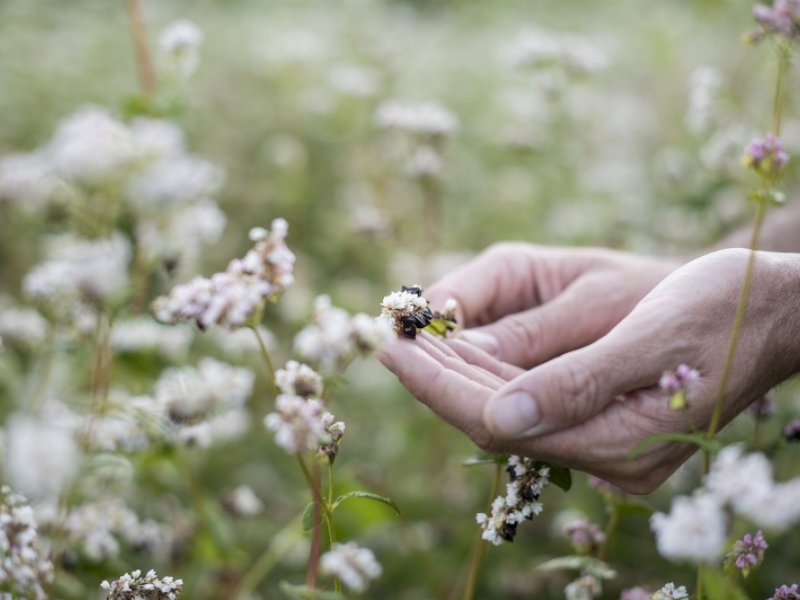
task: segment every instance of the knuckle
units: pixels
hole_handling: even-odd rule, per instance
[[[596,378],[592,372],[579,363],[571,362],[566,362],[564,372],[557,391],[561,405],[561,410],[565,418],[572,422],[579,421],[596,402],[599,387]]]

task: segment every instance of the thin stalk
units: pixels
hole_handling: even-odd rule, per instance
[[[468,574],[463,596],[463,600],[474,600],[478,578],[482,561],[486,553],[487,543],[482,537],[480,531]],[[497,462],[496,466],[494,479],[488,501],[487,514],[491,511],[491,506],[499,491],[501,477],[503,469],[503,464]]]
[[[773,100],[772,127],[772,131],[776,136],[780,134],[783,108],[785,103],[786,85],[790,60],[790,52],[786,42],[781,42],[778,48],[779,58],[778,72],[775,92]]]
[[[134,53],[140,90],[146,98],[151,99],[156,95],[156,84],[153,66],[151,60],[140,2],[140,0],[126,0],[126,6],[128,17],[130,33],[134,48]]]
[[[620,518],[619,512],[616,507],[612,508],[610,517],[605,530],[605,538],[602,545],[599,550],[597,556],[599,560],[604,561],[606,558],[610,544],[610,541],[616,530],[619,524]]]
[[[703,596],[702,585],[702,571],[703,567],[701,563],[697,569],[697,576],[696,581],[695,596],[694,600],[702,600]]]
[[[312,524],[311,535],[312,537],[309,552],[308,566],[306,580],[306,585],[310,588],[315,588],[319,563],[321,554],[322,538],[322,509],[319,502],[314,497],[312,508]],[[320,473],[319,466],[315,464],[312,473],[312,477],[316,488],[320,490]]]
[[[756,203],[756,214],[750,246],[750,253],[743,283],[738,301],[735,315],[734,324],[729,343],[722,375],[707,435],[708,439],[713,439],[718,431],[725,393],[732,369],[736,349],[743,324],[753,276],[757,248],[766,210],[766,201],[760,198]]]
[[[275,377],[275,371],[271,357],[262,336],[259,331],[257,326],[252,326],[251,328],[255,335],[259,346],[260,354],[273,390],[277,393],[278,389]]]

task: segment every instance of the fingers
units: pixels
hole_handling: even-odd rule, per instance
[[[465,375],[445,366],[413,340],[398,340],[385,346],[378,358],[390,370],[394,372],[409,392],[425,404],[438,415],[473,438],[486,434],[482,418],[483,408],[488,398],[495,390]]]
[[[451,348],[465,361],[470,364],[479,366],[488,371],[496,375],[505,382],[515,378],[524,373],[524,370],[514,365],[499,360],[475,345],[457,338],[451,338],[444,342],[447,346]]]
[[[489,430],[499,438],[514,439],[536,436],[580,424],[601,411],[619,395],[627,391],[647,387],[656,384],[662,371],[662,364],[657,360],[648,360],[648,344],[636,343],[635,337],[620,333],[610,335],[591,345],[564,355],[531,370],[506,384],[489,399],[484,410],[484,419]]]

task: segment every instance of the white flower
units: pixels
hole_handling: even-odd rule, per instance
[[[591,73],[606,68],[609,61],[605,53],[597,46],[586,39],[575,35],[557,33],[530,29],[518,35],[505,51],[508,61],[514,66],[520,68],[534,68],[539,69],[556,67],[575,74]]]
[[[105,600],[174,600],[179,597],[182,590],[183,580],[174,578],[169,576],[158,578],[157,573],[153,570],[148,571],[143,577],[140,570],[135,570],[129,574],[125,573],[118,579],[111,582],[104,580],[100,587],[108,592]]]
[[[27,154],[7,155],[0,162],[0,200],[7,199],[18,201],[25,210],[34,211],[41,209],[52,197],[62,183],[60,179],[54,172],[46,156],[41,151]]]
[[[437,177],[443,172],[443,161],[441,155],[437,150],[426,144],[423,144],[416,148],[413,154],[406,163],[406,172],[409,176],[414,178],[429,177]]]
[[[128,127],[111,115],[106,109],[92,106],[82,109],[62,122],[44,153],[56,173],[66,179],[84,184],[98,184],[117,174],[122,168],[130,164],[137,156],[135,140]]]
[[[772,465],[765,455],[758,453],[743,454],[743,448],[738,445],[731,445],[722,449],[716,457],[708,475],[705,477],[704,484],[707,490],[717,498],[719,502],[731,504],[736,510],[749,515],[761,513],[766,505],[765,501],[773,491]]]
[[[226,509],[236,516],[243,516],[245,517],[258,515],[264,510],[264,504],[255,493],[252,488],[246,485],[240,485],[224,497],[223,502]]]
[[[652,600],[688,600],[689,598],[688,592],[684,586],[677,587],[672,583],[668,583],[652,595]]]
[[[57,304],[61,303],[65,300],[80,300],[92,303],[111,302],[120,298],[128,288],[128,266],[131,256],[130,242],[121,234],[116,232],[112,237],[96,240],[82,240],[65,236],[53,240],[48,253],[51,257],[34,268],[26,277],[23,283],[26,292],[35,299],[48,300]]]
[[[56,498],[61,494],[76,474],[80,465],[81,455],[70,427],[60,420],[54,419],[39,419],[21,414],[14,414],[8,419],[6,429],[6,440],[5,473],[11,485],[33,499]]]
[[[458,125],[458,120],[454,114],[438,103],[432,102],[413,103],[389,100],[379,106],[376,116],[376,120],[381,127],[388,129],[395,129],[421,136],[445,136],[454,132]]]
[[[188,20],[179,20],[166,27],[159,36],[159,48],[164,68],[180,78],[186,79],[194,73],[199,65],[200,55],[200,48],[204,39],[203,33],[195,24]]]
[[[723,556],[727,534],[726,519],[723,507],[718,498],[708,493],[700,493],[692,497],[678,497],[673,500],[670,514],[657,513],[651,517],[651,527],[656,534],[658,551],[664,557],[673,561],[686,561],[696,563],[715,563]]]
[[[34,309],[7,305],[0,301],[0,335],[9,340],[17,342],[27,346],[35,346],[43,342],[47,334],[48,325],[46,319]]]
[[[158,323],[147,317],[138,317],[131,319],[115,322],[111,334],[110,342],[112,348],[121,353],[158,352],[172,359],[178,359],[185,356],[194,337],[193,331],[186,326],[178,326],[168,327]]]
[[[267,415],[264,420],[265,428],[274,433],[276,443],[288,453],[297,453],[312,450],[318,450],[321,445],[330,442],[330,436],[326,429],[323,418],[325,414],[324,407],[321,401],[316,399],[308,399],[294,395],[280,394],[277,398],[275,403],[276,411]]]
[[[159,212],[209,198],[218,192],[224,183],[224,172],[220,168],[204,159],[189,155],[180,155],[155,162],[132,178],[127,190],[127,197],[133,208],[146,213]]]
[[[320,397],[323,389],[323,384],[321,376],[308,366],[304,364],[293,361],[288,361],[284,369],[277,370],[275,374],[275,380],[278,387],[282,393],[289,395],[298,395],[306,398],[315,397]]]
[[[328,73],[328,79],[332,87],[338,92],[344,95],[360,98],[370,97],[375,95],[379,86],[379,80],[378,75],[374,71],[358,65],[350,64],[335,65]]]
[[[338,578],[347,588],[356,593],[361,593],[365,591],[370,581],[379,577],[382,572],[382,567],[377,561],[372,551],[366,548],[360,547],[352,542],[344,544],[338,543],[333,545],[332,549],[321,556],[320,567],[321,572]]]
[[[174,123],[167,120],[139,117],[131,123],[130,128],[139,158],[145,160],[157,160],[180,155],[185,151],[185,145],[183,131]]]
[[[574,581],[567,585],[564,591],[566,600],[592,600],[598,597],[602,594],[602,586],[600,580],[595,576],[587,574]]]

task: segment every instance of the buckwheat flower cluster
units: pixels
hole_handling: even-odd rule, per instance
[[[351,359],[358,355],[366,356],[376,351],[393,337],[392,325],[384,320],[361,313],[352,316],[343,309],[333,306],[329,297],[324,295],[314,299],[314,313],[309,324],[296,335],[294,342],[296,352],[316,366],[324,373],[335,373],[348,364]]]
[[[689,595],[684,585],[677,587],[672,583],[668,583],[652,595],[652,600],[689,600]]]
[[[726,525],[726,516],[719,499],[708,493],[703,492],[691,497],[679,496],[673,500],[670,514],[656,513],[651,518],[651,527],[656,534],[658,551],[665,558],[675,561],[688,561],[694,563],[715,563],[722,555],[727,534]]]
[[[575,35],[528,29],[517,36],[505,51],[508,61],[513,67],[529,69],[559,69],[572,74],[578,75],[591,73],[607,68],[609,61],[608,57],[602,49],[585,38]]]
[[[760,529],[754,534],[747,533],[740,539],[735,542],[731,551],[727,556],[727,563],[740,570],[746,578],[750,570],[760,565],[764,559],[765,551],[769,547]]]
[[[784,482],[774,482],[771,462],[761,453],[744,454],[741,446],[733,445],[724,448],[717,456],[704,482],[705,488],[721,502],[727,505],[737,514],[746,517],[758,526],[772,531],[783,531],[800,521],[800,477]]]
[[[322,378],[318,373],[308,366],[297,361],[290,360],[283,369],[277,370],[275,374],[275,380],[278,387],[284,394],[301,396],[306,398],[315,397],[320,397],[323,390],[323,383]]]
[[[481,538],[498,546],[505,541],[513,542],[519,524],[525,520],[529,520],[543,511],[543,507],[539,499],[540,495],[549,482],[549,467],[537,467],[532,459],[511,455],[508,460],[506,468],[510,479],[504,496],[498,496],[493,502],[491,516],[481,512],[476,515],[476,520],[483,531]]]
[[[753,34],[754,42],[768,35],[773,34],[791,39],[800,35],[800,2],[796,0],[775,0],[772,7],[758,3],[753,8],[753,16],[762,28]]]
[[[627,589],[622,591],[620,598],[620,600],[651,600],[652,595],[653,595],[651,591],[644,587],[639,586]]]
[[[156,571],[151,569],[144,575],[137,569],[129,574],[125,573],[118,579],[111,582],[104,580],[100,587],[108,592],[105,600],[176,600],[182,592],[183,580],[167,576],[158,579]]]
[[[566,600],[592,600],[599,597],[602,593],[602,585],[600,580],[596,577],[587,573],[566,586],[564,591]]]
[[[210,278],[198,277],[189,282],[176,286],[168,296],[158,298],[152,306],[156,317],[163,322],[172,323],[182,319],[195,321],[200,329],[204,330],[215,324],[234,329],[244,326],[260,311],[267,300],[279,296],[293,281],[294,255],[284,242],[289,228],[285,219],[274,219],[270,231],[260,228],[251,229],[250,236],[255,245],[243,258],[231,260],[225,272],[217,273]]]
[[[433,102],[412,103],[395,100],[389,100],[380,105],[376,114],[377,123],[383,128],[398,130],[421,137],[440,138],[451,134],[458,128],[458,119],[454,114],[440,104]]]
[[[305,398],[301,396],[285,394],[280,394],[275,401],[276,411],[267,415],[264,420],[265,427],[274,434],[276,443],[288,453],[299,453],[307,451],[319,451],[320,447],[334,442],[334,433],[338,434],[336,441],[340,438],[344,431],[344,422],[334,422],[334,417],[326,411],[321,400],[314,398]]]
[[[359,546],[353,542],[334,544],[331,550],[323,554],[320,561],[320,569],[322,573],[338,578],[348,589],[356,593],[363,593],[367,588],[370,581],[379,577],[383,570],[371,550]]]
[[[14,492],[6,485],[0,488],[0,588],[11,593],[8,597],[34,598],[38,600],[45,600],[48,596],[44,588],[53,580],[53,565],[42,552],[39,546],[37,527],[33,511],[24,497]]]
[[[789,161],[789,155],[783,148],[781,140],[774,133],[769,133],[765,137],[753,139],[748,145],[742,158],[742,163],[746,168],[750,168],[760,175],[765,176],[773,176],[780,172]]]
[[[159,48],[163,68],[182,79],[187,79],[196,71],[200,60],[200,48],[204,39],[202,31],[192,22],[188,20],[179,20],[166,27],[159,36]]]
[[[576,552],[581,554],[592,553],[605,541],[605,533],[601,530],[597,524],[588,521],[582,518],[578,518],[566,524],[564,527],[565,532],[569,538]]]
[[[791,585],[783,585],[779,588],[776,589],[774,594],[771,598],[771,600],[800,600],[800,590],[797,583]]]
[[[433,321],[433,315],[428,302],[422,295],[422,288],[416,285],[411,286],[402,286],[401,291],[396,291],[384,297],[381,303],[381,318],[385,319],[391,323],[397,333],[414,340],[418,330],[427,327]]]

